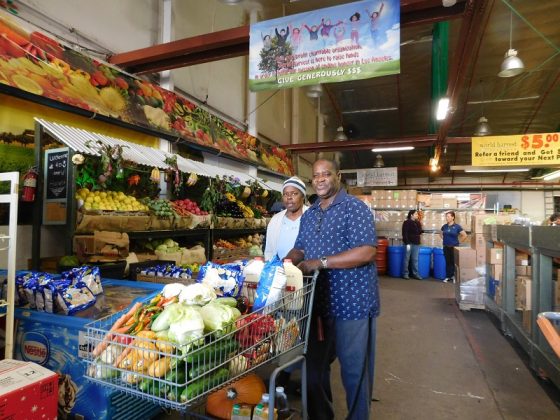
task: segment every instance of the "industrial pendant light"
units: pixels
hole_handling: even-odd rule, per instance
[[[384,167],[384,162],[382,156],[383,155],[378,154],[377,153],[376,158],[374,165],[375,168],[380,168]]]
[[[236,5],[242,2],[244,0],[219,0],[223,3],[229,5]]]
[[[483,116],[479,118],[478,123],[476,129],[474,133],[474,136],[480,137],[482,136],[486,136],[491,134],[491,130],[487,119]]]
[[[312,98],[318,98],[322,96],[323,94],[322,86],[319,84],[315,85],[313,85],[309,86],[306,93],[307,97]]]
[[[505,53],[505,58],[501,65],[501,70],[498,74],[499,77],[512,77],[518,75],[524,71],[524,64],[521,59],[517,55],[517,50],[512,48],[512,16],[514,12],[510,11],[510,35],[509,50]]]
[[[337,133],[334,139],[334,141],[347,141],[348,139],[348,138],[344,132],[344,130],[343,126],[339,126],[337,129]]]

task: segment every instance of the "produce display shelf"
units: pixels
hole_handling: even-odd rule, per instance
[[[198,229],[172,230],[163,230],[141,231],[133,231],[127,232],[130,239],[158,238],[164,238],[182,236],[187,236],[191,237],[198,236],[207,236],[209,229],[207,228],[202,228]]]
[[[263,228],[245,228],[241,229],[210,229],[214,237],[230,237],[237,236],[250,235],[256,233],[265,233],[267,229]]]
[[[195,337],[181,345],[145,336],[134,336],[118,333],[111,329],[127,310],[109,316],[87,324],[85,338],[92,351],[85,354],[86,372],[85,378],[100,385],[120,391],[157,404],[163,407],[185,412],[198,405],[211,393],[246,375],[261,366],[276,362],[282,367],[300,361],[305,362],[317,273],[312,276],[304,276],[303,287],[295,292],[284,292],[278,301],[259,310],[243,316],[223,330]],[[255,292],[244,287],[241,295]],[[275,378],[274,374],[270,379],[273,386]],[[306,390],[305,378],[301,389]]]

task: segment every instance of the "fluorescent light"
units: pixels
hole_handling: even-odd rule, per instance
[[[552,172],[544,176],[543,180],[546,181],[554,180],[555,179],[560,178],[560,170],[558,170],[553,172]]]
[[[398,110],[398,107],[388,107],[386,108],[377,108],[365,109],[357,110],[343,111],[342,114],[351,114],[370,113],[392,111]]]
[[[464,172],[471,173],[491,173],[510,172],[528,172],[530,168],[512,168],[508,169],[504,168],[505,169],[465,169]]]
[[[447,115],[449,107],[449,102],[450,102],[449,98],[445,97],[444,97],[439,100],[436,114],[436,118],[439,122],[440,121],[445,119]]]
[[[412,150],[415,148],[412,146],[403,146],[401,147],[386,147],[374,148],[370,150],[373,152],[384,152],[399,151],[403,151]]]

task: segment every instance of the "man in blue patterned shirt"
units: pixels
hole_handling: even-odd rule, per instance
[[[377,274],[375,265],[376,237],[372,213],[362,201],[348,194],[340,185],[340,173],[336,162],[319,158],[314,164],[312,184],[319,198],[301,218],[300,230],[294,246],[287,257],[292,259],[305,274],[321,269],[317,284],[307,356],[308,394],[308,411],[310,418],[323,420],[334,419],[330,378],[330,364],[338,357],[341,367],[341,375],[346,394],[348,419],[368,420],[373,387],[376,331],[376,318],[379,314],[379,298]]]

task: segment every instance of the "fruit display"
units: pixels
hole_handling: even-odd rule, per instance
[[[224,217],[243,218],[245,217],[242,210],[237,203],[238,202],[226,200],[221,200],[223,201],[219,202],[216,208],[216,212],[218,217]]]
[[[175,213],[171,204],[169,200],[163,199],[155,199],[145,198],[141,200],[155,215],[159,217],[166,218],[175,216]]]
[[[76,198],[86,211],[96,210],[117,211],[147,211],[150,209],[146,205],[138,201],[135,197],[126,195],[122,192],[110,191],[91,191],[85,187],[77,191]]]
[[[190,214],[201,215],[208,215],[209,213],[205,211],[201,210],[196,202],[189,199],[184,199],[182,200],[176,200],[171,202],[171,206],[178,215],[182,216],[186,216]]]
[[[293,165],[290,157],[283,149],[270,147],[251,135],[226,122],[185,98],[160,86],[125,73],[118,69],[65,46],[43,34],[36,31],[31,32],[6,19],[0,19],[0,83],[49,99],[120,120],[141,127],[154,129],[174,137],[179,137],[218,150],[231,156],[264,165],[273,170],[289,175],[293,175]]]
[[[213,245],[214,253],[215,257],[219,258],[225,255],[230,255],[234,257],[253,256],[257,256],[262,255],[262,246],[265,235],[256,233],[258,234],[244,236],[230,241],[223,239],[218,239]]]

